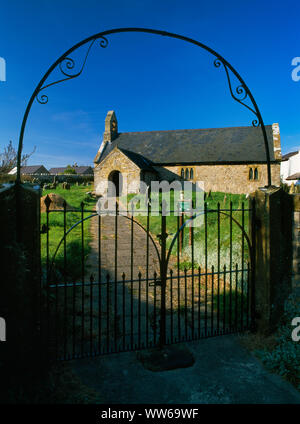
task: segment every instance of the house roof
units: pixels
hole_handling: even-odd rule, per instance
[[[96,163],[100,162],[117,146],[120,150],[125,150],[143,157],[152,165],[157,164],[209,163],[260,162],[266,162],[266,157],[262,132],[261,127],[235,127],[204,129],[197,129],[143,132],[119,133],[116,139],[106,145],[100,157]],[[272,125],[268,125],[266,129],[270,150],[270,157],[271,161],[275,161],[274,154]]]
[[[286,161],[287,160],[291,157],[297,154],[299,152],[297,151],[293,151],[295,152],[291,152],[284,155],[282,155],[282,161]]]
[[[50,174],[58,174],[63,173],[66,169],[68,167],[59,167],[55,168],[51,168],[49,171]]]
[[[21,174],[33,174],[38,172],[39,170],[41,174],[42,173],[48,173],[48,170],[42,165],[34,165],[30,166],[22,166],[21,169]]]
[[[299,180],[300,178],[300,173],[296,173],[286,178],[286,180]]]
[[[74,167],[74,168],[76,172],[76,174],[81,174],[88,173],[93,174],[93,168],[90,166],[78,166]]]
[[[8,172],[9,175],[13,175],[17,173],[17,167],[15,167]]]

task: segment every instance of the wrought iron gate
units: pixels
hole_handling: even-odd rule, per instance
[[[172,210],[169,217],[160,211],[158,216],[152,217],[150,203],[145,217],[141,218],[119,209],[118,202],[114,211],[96,213],[81,204],[81,209],[69,209],[65,202],[63,210],[50,209],[51,201],[47,196],[42,238],[45,260],[43,265],[42,332],[53,359],[69,359],[142,349],[155,346],[245,331],[253,327],[254,293],[254,254],[251,241],[252,223],[255,212],[254,204],[233,206],[231,201],[211,209],[206,201],[203,208],[192,215],[176,215]],[[63,223],[60,243],[56,247],[52,243],[52,236],[56,230],[55,225],[60,215]],[[197,228],[190,224],[199,217],[203,220]],[[69,216],[80,218],[73,224],[69,224]]]

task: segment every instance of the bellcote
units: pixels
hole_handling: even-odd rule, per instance
[[[109,111],[105,119],[105,131],[103,137],[103,141],[106,142],[110,143],[117,137],[118,133],[118,125],[116,116],[114,111]]]

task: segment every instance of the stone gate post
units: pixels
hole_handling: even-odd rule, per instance
[[[284,308],[284,302],[291,290],[292,248],[292,212],[293,210],[291,197],[280,188],[261,188],[254,193],[253,196],[255,207],[255,219],[253,231],[254,237],[253,243],[255,251],[255,313],[256,327],[259,332],[267,334],[274,330],[279,320]]]
[[[0,298],[0,315],[6,322],[6,341],[0,343],[0,350],[1,354],[0,361],[9,375],[14,374],[16,378],[33,364],[37,365],[36,361],[39,356],[39,333],[37,325],[39,320],[40,268],[40,188],[31,184],[20,184],[18,188],[16,184],[3,184],[0,188],[0,211],[1,233],[0,253],[1,257]]]

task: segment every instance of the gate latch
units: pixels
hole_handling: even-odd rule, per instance
[[[161,280],[157,280],[155,281],[149,282],[149,286],[151,287],[156,286],[160,286],[162,285]]]

